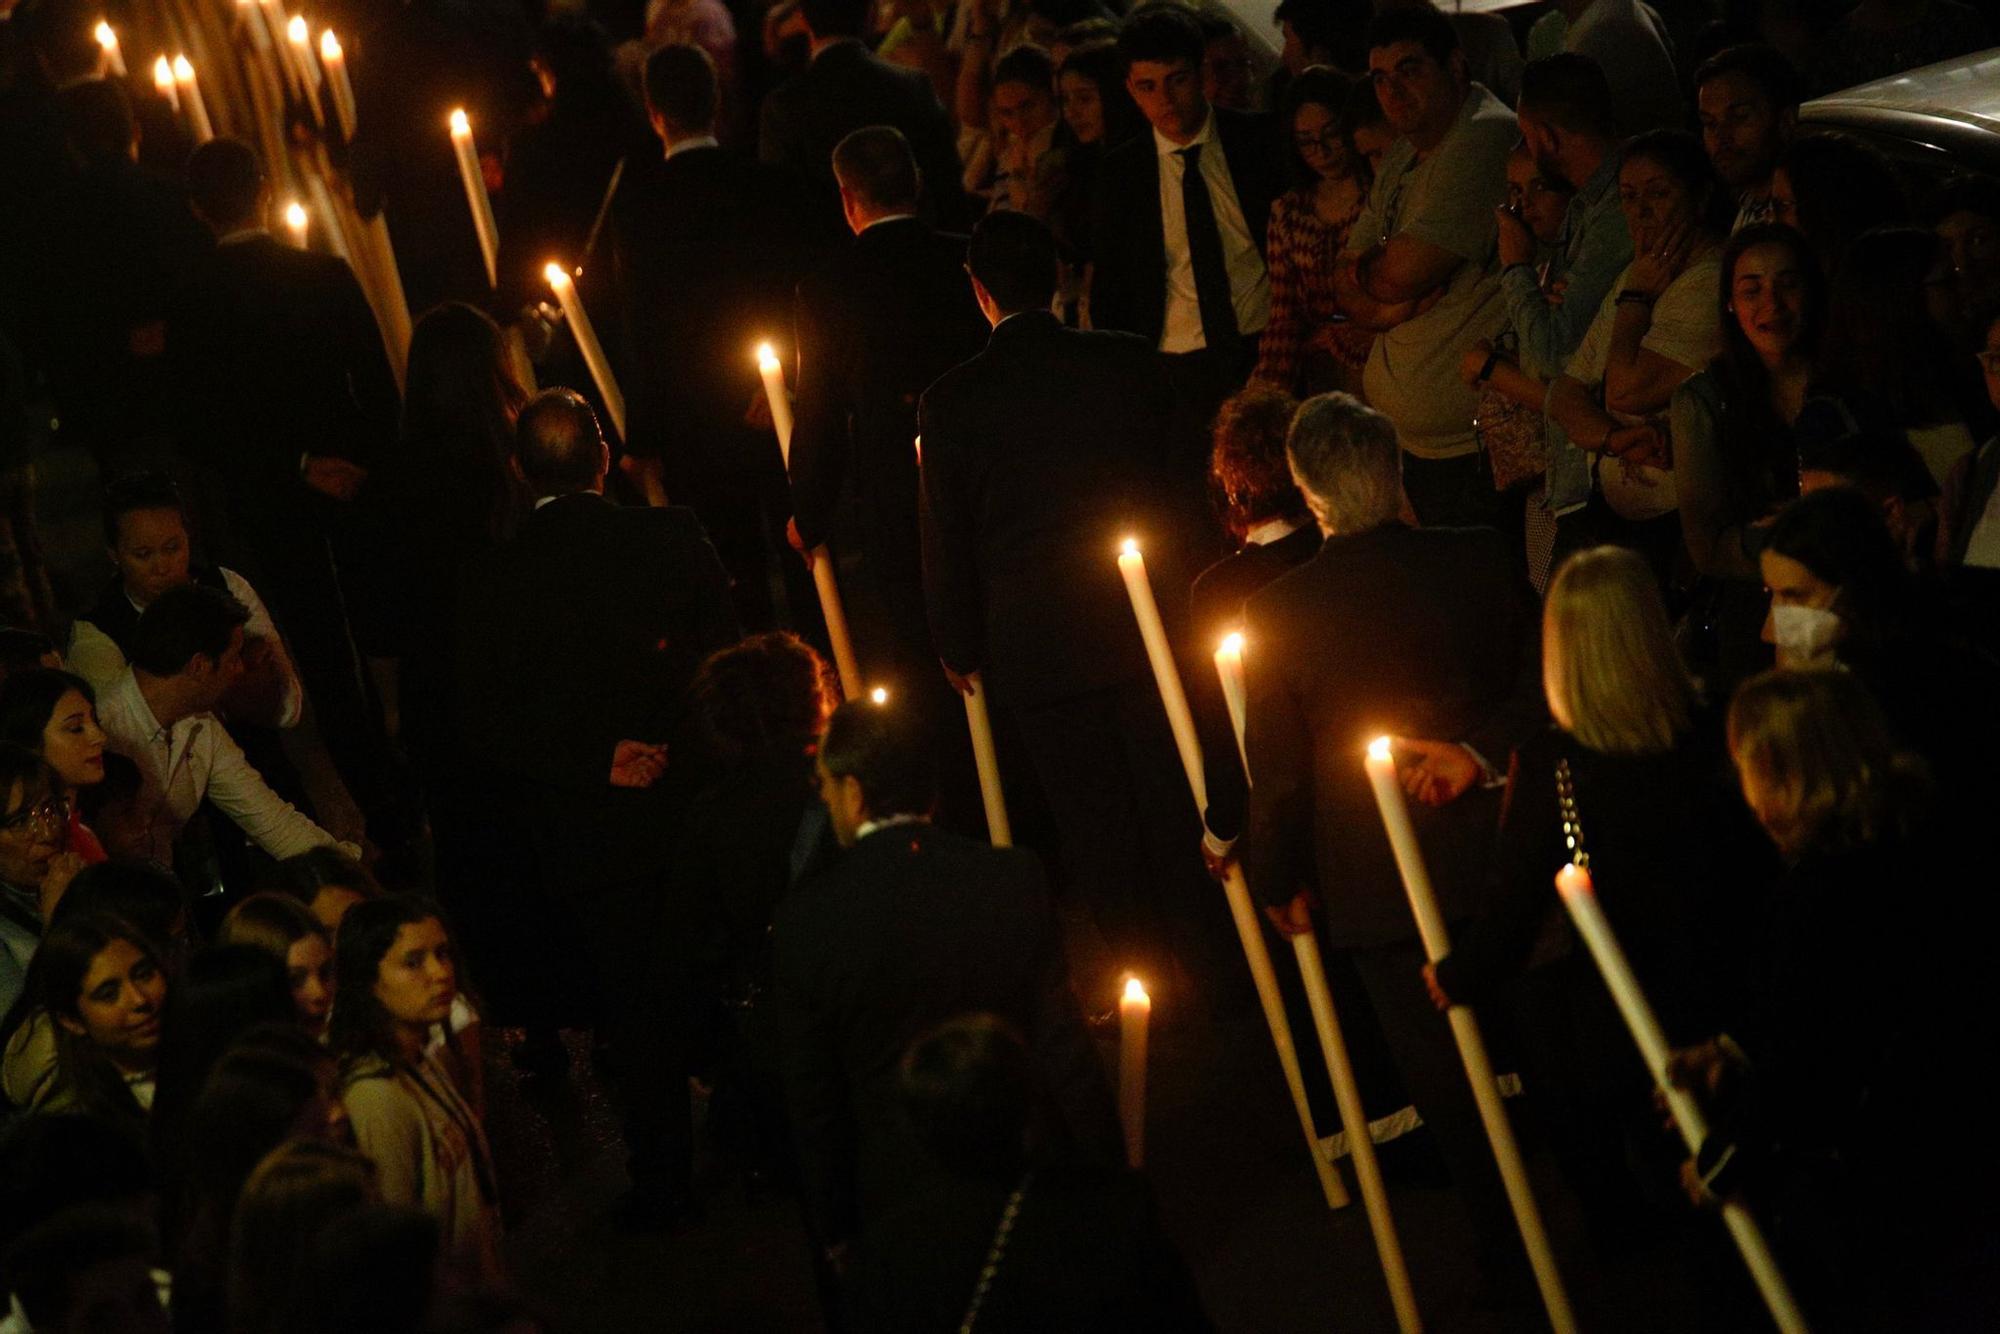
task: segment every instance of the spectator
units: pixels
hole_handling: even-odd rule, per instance
[[[1861,492],[1876,504],[1906,568],[1917,575],[1932,573],[1930,558],[1936,547],[1939,492],[1924,462],[1903,437],[1867,430],[1838,400],[1824,397],[1807,402],[1794,431],[1801,494],[1833,486],[1847,486]]]
[[[1343,110],[1342,122],[1346,135],[1368,168],[1371,180],[1380,174],[1385,157],[1400,137],[1386,119],[1371,81],[1367,78],[1357,78]]]
[[[1785,57],[1767,45],[1749,43],[1725,48],[1699,65],[1694,77],[1699,123],[1704,145],[1719,178],[1735,195],[1737,210],[1732,230],[1773,219],[1772,177],[1795,131],[1800,97],[1797,74]]]
[[[294,1139],[277,1146],[260,1161],[245,1183],[230,1229],[227,1300],[229,1334],[254,1334],[299,1328],[308,1317],[303,1280],[314,1243],[334,1220],[379,1198],[376,1167],[364,1153],[318,1140]]]
[[[143,612],[132,636],[132,666],[101,694],[99,717],[112,747],[139,764],[144,783],[140,800],[148,821],[142,846],[110,849],[116,856],[172,863],[177,838],[204,798],[211,801],[265,851],[279,858],[335,842],[334,837],[276,794],[250,764],[213,712],[243,675],[247,608],[227,594],[197,585],[166,591]]]
[[[994,64],[989,120],[995,146],[992,178],[988,195],[990,209],[1022,211],[1048,221],[1063,164],[1055,143],[1060,116],[1056,98],[1054,65],[1040,47],[1025,45],[1014,48]]]
[[[251,895],[234,906],[223,920],[216,943],[253,947],[274,956],[284,967],[298,1020],[307,1033],[315,1037],[323,1036],[335,1001],[332,934],[304,905],[286,895],[266,892]]]
[[[1655,130],[1684,128],[1687,114],[1672,54],[1672,40],[1659,13],[1643,0],[1566,0],[1559,6],[1567,21],[1562,51],[1593,61],[1617,91],[1615,129],[1628,136]]]
[[[7,1256],[23,1233],[66,1210],[78,1207],[111,1206],[142,1215],[153,1207],[151,1180],[140,1134],[133,1126],[78,1113],[48,1113],[17,1119],[0,1136],[0,1291],[15,1292],[21,1276],[7,1267]],[[25,1329],[23,1320],[13,1319],[14,1329]]]
[[[1930,207],[1931,226],[1949,247],[1954,277],[1958,284],[1961,311],[1969,323],[2000,303],[2000,183],[1989,177],[1968,175],[1948,179]],[[1969,341],[1977,344],[1986,331],[1967,326]]]
[[[142,1121],[152,1106],[168,983],[156,945],[128,924],[103,916],[72,915],[50,926],[35,956],[26,991],[10,1013],[4,1079],[5,1095],[15,1106],[40,1111],[78,1110],[119,1120]],[[54,1062],[41,1065],[29,1007],[39,1007],[54,1023]]]
[[[171,974],[178,974],[185,960],[188,944],[189,922],[181,887],[169,875],[152,868],[127,863],[107,862],[81,869],[70,882],[49,919],[51,923],[62,921],[73,913],[113,917],[132,925],[162,948],[162,960]]]
[[[8,626],[0,628],[0,682],[12,673],[36,666],[60,670],[65,666],[63,655],[47,635],[35,630]]]
[[[715,66],[721,105],[717,121],[718,139],[733,146],[743,142],[755,119],[755,100],[747,96],[739,56],[739,35],[735,20],[722,0],[646,0],[646,29],[641,43],[648,54],[670,45],[699,47],[706,52]]]
[[[154,1269],[159,1249],[154,1229],[138,1213],[106,1206],[76,1206],[29,1229],[8,1252],[8,1269],[21,1276],[13,1289],[23,1315],[40,1334],[86,1334],[113,1329],[121,1334],[167,1334],[169,1327]]]
[[[304,903],[329,933],[336,933],[347,911],[359,903],[383,897],[384,891],[372,875],[358,861],[336,848],[320,847],[284,860],[278,867],[278,881],[280,889]]]
[[[1718,254],[1728,227],[1727,201],[1700,144],[1686,132],[1659,130],[1628,144],[1619,172],[1620,194],[1635,257],[1603,301],[1588,332],[1548,395],[1548,417],[1560,431],[1550,475],[1577,481],[1549,499],[1558,519],[1577,514],[1560,528],[1558,550],[1574,549],[1579,539],[1635,545],[1665,581],[1681,543],[1669,406],[1675,389],[1714,358],[1721,345]],[[1593,486],[1583,495],[1578,453],[1595,454]]]
[[[1795,227],[1808,238],[1828,279],[1836,278],[1853,242],[1869,230],[1908,223],[1909,209],[1901,179],[1885,155],[1862,140],[1839,131],[1819,131],[1794,137],[1771,175],[1770,220]]]
[[[1328,65],[1353,75],[1364,74],[1367,64],[1366,29],[1374,11],[1368,0],[1282,0],[1272,16],[1282,32],[1281,63],[1286,73],[1294,79],[1310,67]]]
[[[1389,151],[1375,177],[1369,206],[1352,228],[1337,280],[1341,306],[1358,325],[1380,333],[1363,375],[1366,399],[1393,421],[1404,453],[1403,484],[1417,521],[1430,526],[1488,523],[1499,504],[1484,476],[1471,426],[1475,398],[1457,374],[1467,348],[1498,331],[1502,315],[1497,289],[1482,276],[1494,246],[1493,211],[1505,198],[1505,159],[1518,133],[1513,115],[1485,87],[1474,84],[1452,22],[1427,5],[1387,9],[1369,29],[1369,68],[1388,123],[1404,137]]]
[[[1342,114],[1353,84],[1330,67],[1314,67],[1297,76],[1286,89],[1284,119],[1293,147],[1291,166],[1294,188],[1273,202],[1265,253],[1271,286],[1270,317],[1260,343],[1255,377],[1286,393],[1304,394],[1358,386],[1358,370],[1373,339],[1365,330],[1350,329],[1338,303],[1333,258],[1346,249],[1351,228],[1367,203],[1370,175],[1343,129]]]
[[[492,1162],[477,1112],[426,1049],[433,1026],[447,1022],[459,987],[451,939],[437,913],[418,901],[387,899],[355,906],[344,922],[337,941],[337,988],[343,999],[334,1016],[328,1042],[342,1063],[342,1097],[359,1147],[374,1160],[382,1199],[421,1208],[439,1220],[448,1257],[476,1272],[497,1277],[500,1224]]]
[[[1146,128],[1146,122],[1125,87],[1122,64],[1115,41],[1108,38],[1079,45],[1058,62],[1057,84],[1062,123],[1056,139],[1063,156],[1063,169],[1047,221],[1059,244],[1063,267],[1058,299],[1065,323],[1075,328],[1087,320],[1088,269],[1091,244],[1091,218],[1098,174],[1104,154]]]
[[[1249,113],[1259,109],[1253,86],[1255,65],[1243,30],[1226,9],[1207,7],[1197,11],[1205,44],[1201,64],[1203,97],[1212,105],[1233,111]]]
[[[53,771],[31,752],[0,744],[0,790],[5,792],[5,814],[0,816],[0,1015],[13,1008],[23,993],[30,965],[52,910],[81,866],[80,859],[65,851],[66,809]]]
[[[1652,1220],[1645,1179],[1633,1171],[1657,1132],[1648,1079],[1592,962],[1580,951],[1537,951],[1536,938],[1562,920],[1550,870],[1572,860],[1587,865],[1620,941],[1672,1040],[1687,1042],[1727,1026],[1740,1012],[1752,952],[1737,941],[1758,920],[1757,895],[1777,869],[1725,778],[1721,739],[1676,651],[1657,584],[1641,557],[1618,547],[1600,547],[1571,555],[1552,580],[1543,615],[1543,686],[1555,726],[1517,751],[1487,909],[1426,974],[1435,1000],[1482,1004],[1508,994],[1518,1015],[1539,1109],[1551,1118],[1558,1158],[1585,1208],[1595,1246],[1613,1252],[1635,1241]]]
[[[77,794],[104,781],[106,738],[96,719],[94,691],[87,682],[69,673],[44,668],[11,674],[0,688],[0,741],[39,754],[49,766],[60,784],[67,811],[67,847],[87,865],[106,860],[104,848],[81,818]]]
[[[1988,47],[1991,41],[1988,24],[1977,9],[1948,0],[1863,0],[1819,36],[1814,82],[1819,92],[1835,92],[1872,80],[1898,74]]]
[[[1963,567],[1978,571],[2000,570],[2000,505],[1994,497],[2000,496],[2000,434],[1988,439],[1978,450],[1959,461],[1946,483],[1941,509],[1940,563],[1950,569]],[[2000,305],[1990,309],[1977,359],[1985,380],[1990,405],[2000,414]]]

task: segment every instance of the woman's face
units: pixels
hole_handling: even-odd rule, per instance
[[[1352,135],[1355,149],[1368,164],[1371,172],[1379,174],[1383,158],[1399,137],[1397,133],[1385,123],[1356,127]]]
[[[1823,613],[1817,620],[1828,623],[1826,614],[1833,614],[1839,591],[1838,587],[1819,577],[1800,561],[1775,551],[1765,550],[1759,556],[1760,572],[1770,596],[1770,607],[1762,631],[1762,641],[1776,647],[1778,666],[1783,667],[1805,667],[1819,662],[1832,647],[1824,633],[1810,646],[1786,643],[1779,630],[1778,621],[1782,609],[1800,609],[1805,612]],[[1833,632],[1833,643],[1844,633],[1844,629]]]
[[[347,887],[335,885],[324,885],[317,890],[309,905],[309,909],[331,935],[336,933],[344,916],[351,908],[365,899],[364,895]]]
[[[48,875],[50,861],[62,851],[66,843],[67,814],[56,794],[38,786],[26,789],[18,783],[8,793],[4,816],[0,816],[0,879],[19,887],[37,886]]]
[[[99,726],[92,704],[81,692],[71,689],[60,697],[43,732],[42,756],[66,786],[73,789],[95,785],[103,780],[106,736]]]
[[[376,998],[395,1022],[412,1027],[425,1027],[446,1021],[457,993],[454,953],[442,923],[435,917],[401,927],[392,946],[379,963],[375,991]]]
[[[1566,217],[1569,195],[1564,191],[1551,187],[1538,170],[1531,156],[1522,151],[1509,156],[1507,167],[1507,205],[1514,209],[1539,243],[1550,246],[1560,239]]]
[[[1633,157],[1624,164],[1619,175],[1620,202],[1633,240],[1635,253],[1642,253],[1656,247],[1669,226],[1692,219],[1695,202],[1685,184],[1658,162],[1646,157]]]
[[[1961,299],[1976,311],[2000,294],[2000,218],[1989,217],[1968,209],[1957,209],[1940,219],[1933,228],[1949,249],[1952,265],[1961,289]]]
[[[119,520],[118,538],[111,551],[126,593],[141,606],[148,605],[164,593],[189,582],[190,546],[185,522],[180,513],[172,508],[134,510]]]
[[[1806,282],[1803,260],[1791,245],[1768,243],[1748,247],[1739,255],[1731,277],[1731,309],[1742,333],[1766,365],[1775,366],[1800,345],[1803,329]]]
[[[1302,160],[1321,180],[1343,178],[1351,174],[1352,168],[1349,152],[1337,127],[1337,116],[1334,110],[1322,104],[1306,102],[1298,108],[1293,121],[1293,143]]]
[[[333,953],[325,937],[316,933],[305,936],[291,945],[286,960],[288,983],[302,1023],[315,1038],[324,1032],[334,999]]]
[[[58,1016],[61,1023],[72,1032],[81,1035],[123,1067],[142,1069],[149,1065],[160,1038],[160,1012],[167,990],[167,978],[153,957],[130,941],[112,940],[92,959],[79,992],[76,1017]]]
[[[1099,87],[1093,80],[1076,71],[1064,71],[1058,81],[1062,118],[1080,143],[1091,144],[1102,142],[1105,130],[1103,102]]]

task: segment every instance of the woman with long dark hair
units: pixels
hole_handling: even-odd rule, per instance
[[[49,927],[31,966],[27,989],[5,1024],[10,1059],[33,1048],[10,1040],[32,1028],[34,1011],[45,1013],[54,1024],[54,1064],[12,1059],[5,1066],[5,1093],[14,1105],[40,1112],[78,1110],[115,1120],[142,1121],[152,1107],[169,980],[156,944],[130,925],[110,916],[74,915]]]
[[[94,691],[87,681],[66,671],[39,668],[10,675],[0,687],[0,742],[19,746],[40,755],[60,781],[67,813],[68,846],[86,865],[106,861],[106,853],[97,838],[82,822],[76,798],[79,790],[104,781],[106,736],[96,719]]]
[[[498,1272],[499,1210],[494,1168],[479,1117],[442,1065],[425,1051],[433,1028],[447,1020],[458,991],[457,963],[449,934],[436,908],[411,898],[388,898],[355,906],[343,921],[335,951],[340,1002],[333,1017],[328,1043],[341,1063],[341,1094],[360,1149],[374,1159],[383,1200],[421,1208],[440,1221],[448,1254],[491,1275]]]
[[[1086,293],[1091,236],[1091,216],[1097,170],[1104,154],[1140,131],[1146,124],[1125,86],[1123,65],[1114,40],[1106,39],[1081,44],[1064,56],[1057,70],[1056,84],[1061,118],[1055,141],[1063,161],[1048,222],[1058,241],[1063,264],[1061,297],[1066,323],[1078,323],[1083,316],[1079,306]]]

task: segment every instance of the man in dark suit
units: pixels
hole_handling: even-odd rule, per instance
[[[944,745],[964,741],[957,702],[937,671],[924,609],[919,534],[919,481],[915,445],[918,397],[936,378],[980,351],[989,330],[964,275],[966,237],[937,231],[916,215],[921,176],[907,140],[894,127],[874,126],[855,131],[840,142],[832,160],[853,242],[799,282],[797,304],[798,383],[791,474],[795,540],[807,552],[829,540],[844,486],[853,488],[862,579],[845,589],[853,614],[874,620],[879,630],[857,635],[867,677],[888,682],[900,698],[923,712],[932,732]],[[965,793],[948,777],[945,808],[955,814]]]
[[[1026,851],[994,848],[935,828],[927,820],[936,794],[927,733],[913,714],[854,700],[833,713],[817,757],[821,793],[843,855],[780,905],[775,924],[776,991],[788,1109],[798,1145],[809,1225],[830,1260],[905,1197],[922,1174],[923,1153],[898,1099],[898,1067],[908,1046],[931,1027],[973,1011],[998,1015],[1027,1034],[1069,1137],[1115,1161],[1120,1140],[1100,1067],[1070,986],[1060,932],[1039,863]]]
[[[691,1187],[692,1129],[687,1091],[689,948],[700,907],[697,894],[674,892],[665,875],[681,812],[701,781],[686,720],[688,688],[702,659],[737,636],[724,572],[693,514],[685,508],[618,508],[601,497],[610,456],[588,404],[570,390],[547,390],[530,402],[518,421],[515,462],[538,504],[516,539],[471,563],[464,574],[459,617],[462,734],[523,791],[545,885],[593,965],[605,1004],[607,1033],[624,1066],[625,1130],[632,1183],[626,1218],[637,1226],[669,1222],[686,1207]]]
[[[1424,954],[1363,766],[1364,748],[1378,734],[1397,737],[1398,766],[1446,921],[1469,915],[1492,850],[1504,774],[1512,751],[1547,724],[1540,691],[1539,617],[1531,594],[1491,529],[1412,529],[1401,526],[1398,442],[1389,420],[1342,393],[1308,400],[1294,421],[1287,444],[1293,471],[1327,541],[1316,556],[1251,597],[1246,610],[1249,798],[1246,868],[1250,885],[1286,935],[1309,932],[1315,886],[1329,946],[1351,953],[1412,1099],[1430,1129],[1474,1220],[1491,1274],[1508,1277],[1519,1251],[1509,1211],[1448,1026],[1430,1003],[1422,977]]]
[[[837,186],[831,167],[832,150],[850,132],[871,125],[891,125],[904,133],[921,168],[931,219],[945,226],[960,225],[971,213],[963,189],[953,127],[925,74],[895,66],[874,56],[861,41],[869,9],[866,0],[801,0],[800,9],[812,43],[809,66],[766,96],[760,115],[760,158],[796,170],[818,190],[830,216]]]
[[[649,119],[665,150],[661,159],[630,164],[614,213],[615,245],[633,356],[629,451],[621,465],[655,504],[670,497],[695,509],[730,574],[738,615],[751,628],[768,628],[777,622],[769,590],[774,538],[789,518],[780,451],[768,428],[754,427],[746,414],[764,401],[754,349],[781,331],[789,319],[791,294],[806,261],[808,242],[797,185],[786,174],[720,147],[713,133],[720,96],[709,55],[697,47],[673,44],[651,54],[645,77]],[[794,620],[817,615],[809,583],[797,561],[783,561]]]
[[[367,471],[397,437],[399,393],[378,325],[360,285],[345,261],[280,243],[265,227],[271,192],[254,151],[238,140],[216,139],[196,150],[187,167],[193,208],[218,238],[214,250],[190,270],[168,312],[166,353],[177,396],[177,433],[181,449],[220,494],[223,531],[206,533],[211,558],[249,574],[288,641],[329,753],[368,821],[370,837],[381,847],[394,847],[414,833],[412,816],[378,714],[365,692],[332,548]]]
[[[976,672],[1015,724],[1054,814],[1068,876],[1089,903],[1120,967],[1138,967],[1170,989],[1174,956],[1194,974],[1207,967],[1202,908],[1220,902],[1199,872],[1198,822],[1116,562],[1122,538],[1141,539],[1156,588],[1187,586],[1172,506],[1162,504],[1158,440],[1171,404],[1157,358],[1143,340],[1121,334],[1067,330],[1048,312],[1058,273],[1054,242],[1045,226],[1022,213],[990,213],[974,230],[968,261],[976,295],[994,330],[987,349],[931,386],[920,405],[925,520],[925,586],[934,640],[949,679],[963,692]]]
[[[1271,203],[1286,185],[1278,138],[1269,119],[1209,106],[1202,92],[1203,33],[1193,13],[1176,6],[1155,6],[1134,15],[1117,38],[1128,88],[1153,130],[1107,152],[1099,169],[1093,213],[1091,310],[1094,327],[1135,332],[1159,349],[1170,365],[1177,392],[1176,448],[1184,482],[1199,486],[1210,422],[1223,400],[1242,386],[1255,362],[1258,340],[1269,315],[1269,281],[1263,256]]]

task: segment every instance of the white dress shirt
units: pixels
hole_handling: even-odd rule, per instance
[[[1268,320],[1270,293],[1266,263],[1249,230],[1211,111],[1201,131],[1187,145],[1175,144],[1155,130],[1166,267],[1165,318],[1159,351],[1175,355],[1205,349],[1191,250],[1187,235],[1183,193],[1184,149],[1201,144],[1199,166],[1208,190],[1221,239],[1239,333],[1247,337],[1261,332]]]
[[[165,727],[157,720],[129,669],[98,696],[97,714],[110,748],[133,760],[141,773],[141,789],[134,806],[144,822],[146,845],[143,855],[163,865],[171,865],[174,842],[203,799],[209,799],[269,855],[280,860],[323,846],[335,846],[355,857],[359,850],[342,843],[272,791],[213,714],[198,714]]]

